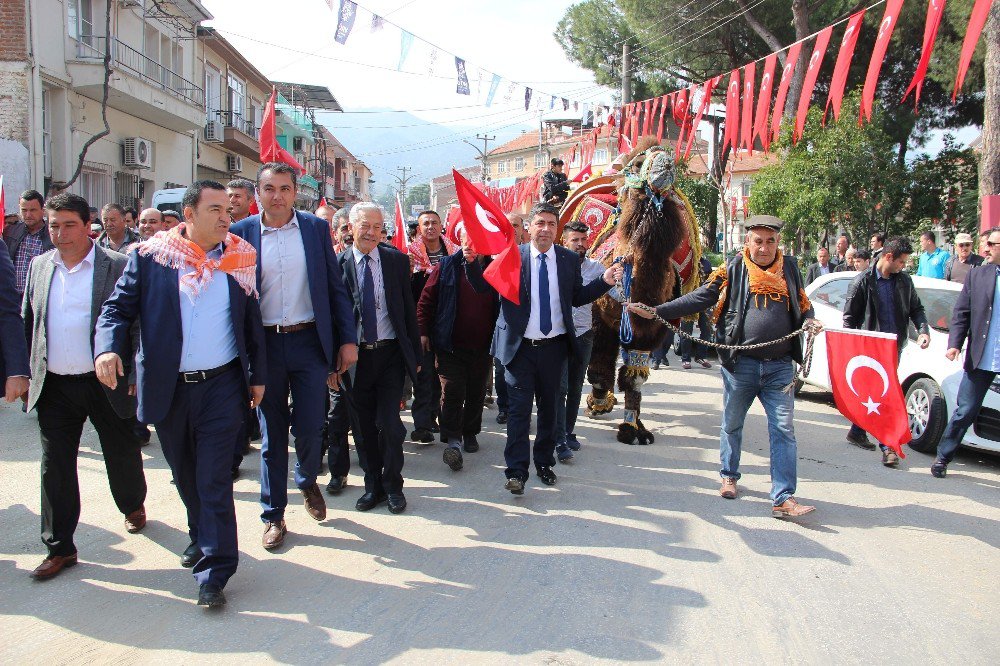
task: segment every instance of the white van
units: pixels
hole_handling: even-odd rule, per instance
[[[154,192],[151,203],[151,206],[161,211],[168,210],[172,210],[182,213],[182,200],[187,188],[173,188],[171,189],[165,189]]]

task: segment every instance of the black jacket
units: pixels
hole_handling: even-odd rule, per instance
[[[948,348],[961,349],[964,341],[968,340],[964,366],[967,371],[978,367],[986,350],[987,337],[992,317],[1000,314],[992,311],[997,278],[997,268],[995,264],[986,263],[972,269],[968,275],[954,307],[950,327]]]
[[[855,276],[849,288],[843,316],[843,324],[845,328],[878,331],[877,264]],[[924,309],[911,277],[904,272],[896,273],[894,298],[895,304],[895,320],[898,328],[897,335],[898,350],[901,352],[908,340],[907,331],[907,322],[912,321],[919,333],[930,333]]]
[[[564,202],[568,194],[570,189],[567,176],[563,173],[559,173],[549,170],[542,176],[543,184],[542,201],[549,202],[555,196],[557,205]]]
[[[433,323],[429,330],[432,346],[436,349],[451,352],[455,349],[453,334],[456,317],[458,313],[458,304],[460,281],[465,278],[466,262],[464,256],[460,251],[441,259],[437,266],[436,302],[425,300],[423,293],[418,303],[418,322],[423,326],[422,314],[427,303],[433,303],[435,307],[433,311]],[[499,308],[499,300],[492,299],[494,306],[490,319],[495,322]]]
[[[729,264],[727,270],[728,286],[722,312],[716,325],[716,342],[729,345],[743,344],[745,316],[750,303],[749,282],[742,255],[737,255]],[[656,307],[657,314],[664,319],[669,320],[700,312],[713,307],[719,302],[721,280],[712,280],[687,295]],[[798,291],[803,287],[802,277],[793,261],[783,261],[783,270],[789,293],[789,302],[793,318],[793,329],[800,328],[805,320],[815,317],[813,307],[802,313],[799,304]],[[733,371],[739,353],[719,348],[720,361],[727,370]],[[803,363],[802,337],[792,339],[792,358],[799,363]]]
[[[957,255],[952,255],[946,264],[945,269],[944,279],[950,281],[952,278],[952,274],[953,268],[958,259]],[[984,264],[985,258],[978,254],[974,253],[970,255],[968,262],[973,268]]]

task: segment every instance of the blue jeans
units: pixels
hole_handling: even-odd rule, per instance
[[[692,347],[694,350],[694,358],[699,359],[705,359],[707,352],[706,347],[699,343],[694,343],[689,339],[682,336],[680,341],[681,357],[683,362],[690,362],[692,357]],[[698,314],[698,323],[701,340],[711,340],[712,330],[710,321],[706,311]],[[695,322],[684,320],[681,324],[681,330],[689,335],[694,333],[693,332]]]
[[[504,374],[504,368],[499,359],[493,358],[494,368],[494,389],[496,396],[496,405],[499,412],[508,412],[508,390]]]
[[[582,389],[592,352],[595,333],[591,330],[577,337],[577,347],[580,354],[569,358],[563,376],[556,408],[557,416],[555,435],[557,446],[565,444],[568,436],[575,436],[575,426],[582,396]]]
[[[674,342],[674,333],[672,329],[667,329],[667,333],[662,344],[656,349],[651,352],[651,359],[655,362],[662,363],[666,358]]]
[[[724,400],[720,447],[721,477],[738,479],[743,429],[747,412],[755,397],[759,399],[766,412],[770,445],[770,471],[772,483],[771,498],[774,505],[779,505],[795,493],[797,473],[797,450],[793,424],[794,401],[791,389],[793,378],[793,363],[789,357],[764,361],[745,356],[738,356],[733,373],[723,367]]]
[[[997,373],[978,369],[964,372],[958,389],[956,409],[946,427],[942,438],[938,445],[937,460],[946,464],[951,462],[958,447],[970,426],[974,421],[979,412],[987,392]]]

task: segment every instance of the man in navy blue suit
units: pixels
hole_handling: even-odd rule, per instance
[[[321,464],[327,388],[339,389],[341,376],[358,360],[357,338],[352,307],[331,242],[328,222],[293,207],[297,189],[297,171],[282,163],[265,163],[258,172],[257,185],[263,211],[232,226],[232,232],[250,242],[257,250],[257,273],[268,360],[267,389],[260,407],[263,434],[261,488],[262,520],[265,524],[262,546],[270,551],[281,546],[287,533],[284,517],[287,500],[289,425],[294,430],[296,456],[295,483],[302,493],[307,513],[318,522],[326,518],[326,505],[316,480]],[[288,409],[289,390],[295,410]]]
[[[183,566],[191,566],[200,588],[198,604],[212,608],[226,604],[222,590],[238,566],[238,545],[231,468],[236,439],[248,406],[258,406],[264,393],[265,348],[256,287],[256,255],[249,243],[228,233],[230,220],[225,188],[215,181],[198,181],[186,190],[183,201],[185,222],[144,242],[130,254],[127,267],[99,316],[94,346],[96,377],[113,390],[122,376],[123,359],[130,349],[129,328],[138,317],[141,337],[136,358],[139,421],[154,424],[164,453],[186,508],[191,542],[181,558]]]
[[[537,477],[547,485],[554,485],[556,406],[562,377],[568,358],[579,353],[571,309],[592,302],[610,290],[623,273],[619,263],[607,269],[602,276],[585,285],[582,280],[578,254],[554,244],[558,226],[558,209],[548,203],[536,203],[529,213],[529,243],[520,246],[522,264],[520,282],[520,305],[502,298],[500,315],[495,328],[492,353],[503,364],[508,388],[509,413],[505,453],[507,482],[505,488],[515,495],[522,495],[528,476],[528,466],[533,456]],[[472,262],[468,267],[468,280],[480,291],[487,289],[481,262]],[[529,431],[532,406],[538,400],[536,435],[532,452],[529,446]]]
[[[14,402],[28,391],[29,362],[19,299],[15,286],[15,270],[6,245],[0,239],[0,379],[4,380],[4,398],[6,402]]]

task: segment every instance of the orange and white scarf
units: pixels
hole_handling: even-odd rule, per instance
[[[229,232],[224,240],[222,257],[210,258],[203,249],[184,236],[185,222],[170,230],[157,232],[154,236],[138,245],[138,253],[142,256],[150,255],[158,264],[175,269],[192,269],[180,277],[180,289],[194,301],[210,282],[216,269],[232,276],[247,295],[257,296],[256,281],[256,250],[249,242]]]
[[[762,296],[765,300],[769,298],[778,302],[789,298],[789,290],[783,273],[783,253],[778,249],[775,261],[766,269],[760,267],[751,260],[749,248],[745,247],[742,253],[743,262],[747,272],[749,283],[749,293],[753,294],[755,299],[755,305],[759,307],[759,300]],[[722,264],[707,278],[706,282],[721,281],[720,288],[720,297],[713,314],[714,320],[718,320],[725,302],[728,285],[727,270],[726,265]],[[800,288],[798,296],[800,311],[805,312],[811,308],[811,303],[804,290]],[[786,307],[790,308],[790,303],[786,300]]]
[[[431,263],[423,240],[419,236],[407,246],[408,253],[414,260],[414,272],[422,271],[429,272],[435,267]],[[450,255],[461,249],[461,247],[442,235],[440,239],[447,251],[446,253]]]

